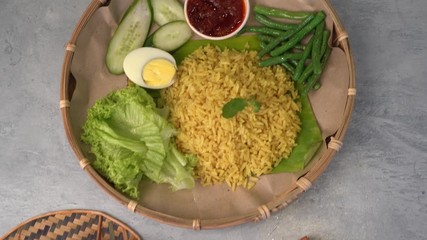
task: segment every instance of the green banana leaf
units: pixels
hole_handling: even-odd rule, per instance
[[[314,114],[312,110],[310,102],[307,96],[301,96],[300,94],[300,99],[302,108],[300,113],[301,125],[301,130],[296,140],[297,145],[294,148],[288,158],[284,159],[273,169],[272,173],[289,172],[295,172],[303,170],[313,157],[318,150],[322,144],[323,139],[322,138],[321,131],[318,125]]]
[[[231,49],[240,50],[248,49],[257,51],[261,49],[258,39],[253,35],[248,35],[244,36],[240,36],[223,40],[191,40],[189,41],[174,52],[173,55],[178,65],[185,57],[186,57],[194,51],[200,47],[209,44],[217,46],[222,49],[227,48]]]
[[[312,110],[311,104],[307,96],[302,94],[302,86],[296,85],[297,88],[300,94],[300,100],[302,108],[300,113],[301,125],[301,130],[296,140],[297,145],[296,145],[288,158],[284,159],[273,169],[272,173],[291,172],[296,172],[304,169],[316,153],[322,144],[323,139],[322,138],[321,132],[314,114]],[[214,40],[191,40],[175,51],[173,55],[178,65],[187,56],[200,47],[209,44],[217,46],[222,49],[226,48],[240,50],[249,49],[259,51],[261,48],[258,39],[253,35],[245,35],[223,40],[216,41]]]

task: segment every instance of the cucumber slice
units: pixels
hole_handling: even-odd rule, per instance
[[[185,21],[174,21],[166,24],[162,26],[153,33],[152,38],[152,42],[153,46],[169,52],[177,49],[187,42],[192,36],[192,30]]]
[[[153,10],[154,20],[157,24],[161,26],[167,23],[174,21],[181,20],[185,20],[184,9],[182,5],[179,1],[175,0],[153,0],[152,3]]]
[[[143,45],[150,30],[152,18],[152,12],[149,0],[134,0],[126,12],[113,35],[112,39],[110,40],[106,55],[106,65],[109,71],[114,74],[120,74],[124,73],[123,64],[124,59],[129,52]]]

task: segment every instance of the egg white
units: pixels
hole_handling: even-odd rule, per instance
[[[157,86],[153,87],[146,84],[142,76],[142,72],[145,65],[152,60],[161,58],[165,59],[169,61],[176,67],[176,62],[173,56],[167,52],[160,49],[149,47],[141,47],[143,48],[138,48],[130,52],[125,58],[123,64],[124,71],[129,80],[140,86],[147,88],[158,89],[167,87],[173,84],[174,80],[172,80],[167,84],[163,86]]]

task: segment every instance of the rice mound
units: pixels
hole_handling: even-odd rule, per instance
[[[225,182],[234,190],[238,186],[249,188],[253,187],[261,175],[269,173],[282,159],[287,158],[296,144],[296,140],[301,124],[298,114],[301,105],[297,102],[298,94],[288,73],[279,66],[264,68],[258,66],[259,60],[255,51],[239,51],[227,49],[223,50],[209,45],[198,49],[184,59],[178,68],[177,80],[172,87],[162,91],[161,95],[164,102],[170,109],[170,115],[169,119],[178,131],[176,142],[179,149],[184,152],[196,155],[198,159],[195,173],[203,185],[210,185]],[[229,119],[222,117],[222,108],[224,104],[237,97],[248,99],[253,96],[261,105],[259,112],[254,112],[252,107],[248,106],[235,116]]]

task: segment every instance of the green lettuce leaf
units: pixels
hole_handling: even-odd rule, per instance
[[[171,139],[175,135],[175,131],[170,123],[159,112],[166,114],[166,110],[158,111],[152,98],[143,88],[132,86],[114,92],[99,100],[88,110],[88,117],[83,128],[82,140],[91,145],[91,151],[95,156],[93,167],[109,180],[120,190],[134,198],[139,198],[138,186],[143,176],[157,183],[169,183],[174,190],[194,187],[193,171],[194,161],[191,157],[179,153]]]

